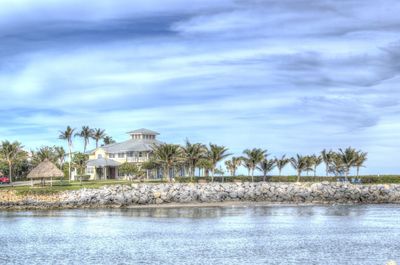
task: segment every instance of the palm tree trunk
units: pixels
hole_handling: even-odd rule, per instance
[[[11,184],[12,182],[12,162],[10,161],[8,162],[9,170],[9,180]]]
[[[330,165],[326,164],[326,177],[328,177],[329,173],[329,166]]]
[[[360,167],[357,167],[357,179],[359,177],[359,173]]]
[[[281,173],[282,169],[280,167],[279,169],[279,176],[281,176]]]
[[[72,155],[71,147],[69,144],[69,162],[68,160],[69,168],[69,180],[71,183],[71,161],[72,157],[71,159]]]
[[[212,177],[212,182],[214,182],[214,175],[215,171],[214,166],[212,170],[211,169]]]
[[[297,182],[300,182],[300,177],[301,173],[302,172],[298,171],[297,176]]]
[[[263,182],[267,181],[266,180],[266,172],[264,172],[263,177]]]
[[[314,168],[314,177],[316,177],[316,165]]]
[[[251,172],[252,182],[254,182],[254,169],[252,169]]]

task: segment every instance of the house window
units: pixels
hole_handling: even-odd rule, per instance
[[[124,158],[125,157],[125,153],[118,153],[118,158]]]
[[[115,154],[109,154],[109,158],[115,158]]]
[[[134,152],[130,151],[132,152],[128,152],[127,155],[129,157],[133,157],[134,156]]]
[[[94,172],[94,168],[92,167],[87,167],[86,169],[86,173],[89,174],[93,174]]]
[[[100,159],[104,157],[100,154],[98,154],[97,158]]]
[[[143,156],[142,152],[139,152],[139,157],[142,157]]]

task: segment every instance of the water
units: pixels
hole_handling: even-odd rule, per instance
[[[1,247],[0,264],[156,264],[314,264],[384,264],[391,259],[400,262],[400,206],[390,205],[360,205],[356,206],[299,206],[249,207],[159,208],[112,210],[74,210],[50,211],[0,212],[0,241]]]

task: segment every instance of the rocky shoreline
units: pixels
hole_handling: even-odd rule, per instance
[[[160,184],[139,184],[106,186],[98,189],[84,189],[72,191],[66,191],[58,194],[35,196],[30,195],[18,196],[12,191],[0,191],[0,209],[18,210],[23,209],[57,209],[80,208],[128,207],[141,206],[161,206],[171,204],[187,205],[194,204],[204,204],[228,202],[232,203],[239,202],[255,202],[289,204],[330,204],[363,203],[367,204],[388,203],[400,203],[400,184],[366,185],[354,185],[346,183],[331,183],[327,182],[317,183],[272,183],[264,182],[252,183],[246,182],[244,183],[212,183],[200,184],[182,183]]]

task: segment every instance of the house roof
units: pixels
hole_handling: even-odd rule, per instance
[[[130,152],[131,151],[139,152],[144,151],[149,151],[153,150],[153,145],[161,144],[162,142],[159,141],[154,139],[131,139],[120,143],[116,143],[109,145],[104,146],[100,147],[102,148],[108,153]]]
[[[110,159],[103,158],[100,158],[96,159],[90,160],[87,162],[87,166],[97,167],[114,166],[119,166],[120,164],[120,163],[114,160]]]
[[[139,129],[128,132],[128,134],[139,134],[154,135],[159,135],[159,133],[148,129],[142,128],[140,129]]]

